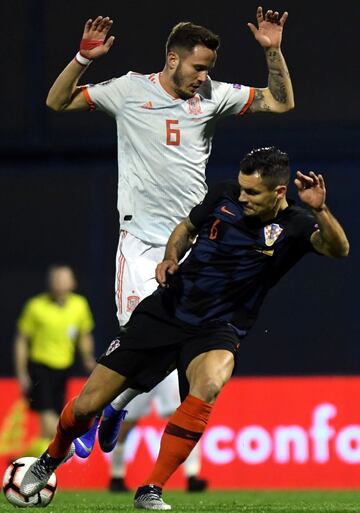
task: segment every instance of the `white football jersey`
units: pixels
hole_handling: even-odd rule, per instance
[[[200,88],[193,98],[186,100],[174,98],[165,91],[159,80],[160,73],[147,75],[130,72],[128,74],[96,85],[88,85],[82,89],[91,109],[97,108],[116,118],[118,142],[118,206],[120,217],[120,227],[141,240],[154,244],[164,245],[175,226],[188,215],[192,207],[201,202],[207,190],[205,179],[205,168],[210,155],[215,126],[220,117],[233,114],[243,114],[251,103],[254,93],[252,87],[213,81],[209,78]]]

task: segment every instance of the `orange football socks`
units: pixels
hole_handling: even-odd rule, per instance
[[[153,484],[161,488],[175,471],[185,460],[200,438],[207,425],[210,414],[212,410],[212,405],[201,400],[189,394],[170,418],[167,424],[161,440],[160,451],[154,469],[144,484]]]
[[[94,421],[95,417],[90,419],[82,420],[77,420],[73,413],[73,405],[76,399],[76,397],[67,403],[62,412],[57,427],[57,432],[54,438],[50,444],[47,451],[52,458],[64,458],[67,454],[71,445],[71,442],[76,438],[87,432],[90,428]]]

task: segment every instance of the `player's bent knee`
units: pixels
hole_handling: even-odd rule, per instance
[[[192,386],[190,386],[190,394],[210,404],[214,402],[219,394],[224,384],[210,379],[200,382],[196,383]]]

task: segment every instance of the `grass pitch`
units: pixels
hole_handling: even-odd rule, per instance
[[[203,493],[170,492],[164,491],[164,500],[172,506],[175,513],[193,512],[206,513],[332,513],[360,513],[360,491],[305,491],[297,492],[289,491],[285,492],[271,491],[231,492],[211,491]],[[132,512],[138,511],[133,508],[133,493],[115,493],[91,491],[87,492],[57,492],[53,501],[47,508],[46,513],[109,513]],[[0,513],[6,513],[14,512],[14,508],[3,497],[0,501]]]

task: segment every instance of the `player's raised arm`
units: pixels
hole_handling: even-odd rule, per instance
[[[341,225],[331,213],[325,203],[326,195],[326,191],[324,179],[321,174],[316,174],[311,171],[308,176],[297,170],[296,178],[294,182],[299,194],[301,201],[310,207],[316,218],[319,228],[311,235],[311,242],[316,251],[327,256],[335,258],[339,258],[347,256],[349,252],[349,243],[345,233]]]
[[[47,106],[56,111],[81,110],[88,110],[88,105],[84,97],[81,93],[81,88],[77,86],[79,79],[92,61],[108,53],[114,41],[114,36],[110,36],[106,41],[106,37],[113,23],[109,17],[104,17],[98,16],[95,20],[89,19],[85,25],[79,51],[76,56],[67,66],[57,78],[51,88],[46,101]]]
[[[255,88],[255,92],[254,99],[249,110],[252,112],[267,112],[282,113],[294,108],[294,99],[293,90],[289,73],[286,63],[281,51],[281,44],[283,28],[289,13],[285,12],[281,15],[276,11],[268,10],[264,17],[262,7],[258,7],[257,12],[257,21],[258,27],[251,23],[247,23],[255,38],[264,49],[269,72],[267,88]]]

